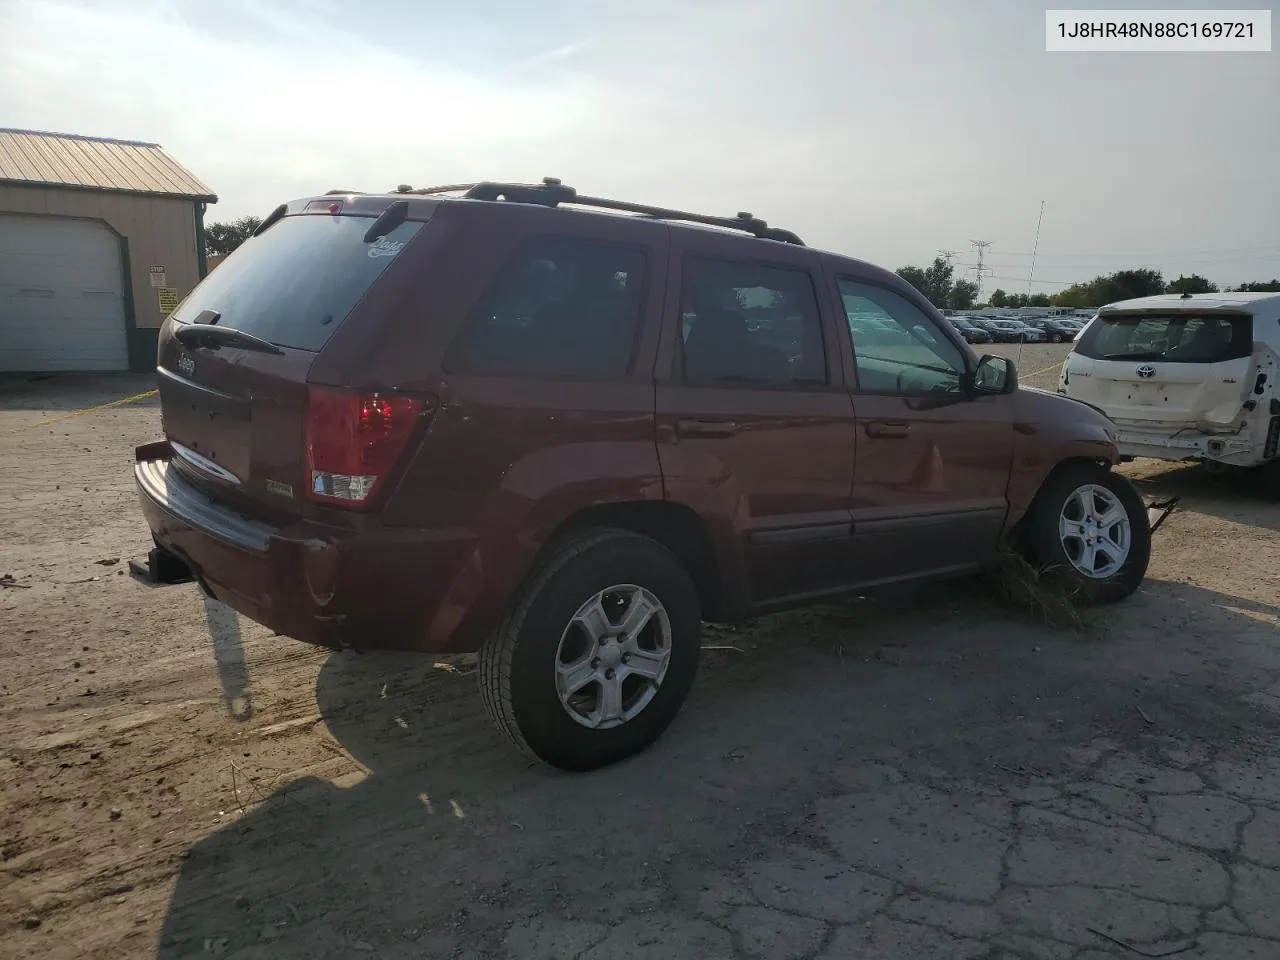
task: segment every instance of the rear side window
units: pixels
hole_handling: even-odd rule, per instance
[[[1214,363],[1249,357],[1252,351],[1252,316],[1244,315],[1176,313],[1162,316],[1142,315],[1099,315],[1076,344],[1075,353],[1095,359],[1129,361],[1158,361],[1180,363]]]
[[[243,245],[194,289],[173,315],[176,320],[189,323],[206,309],[219,313],[218,323],[282,346],[318,352],[367,291],[422,227],[421,222],[405,222],[374,243],[365,243],[363,237],[373,220],[363,217],[302,215],[286,217]]]
[[[810,275],[803,270],[690,257],[684,264],[682,348],[684,380],[693,383],[732,383],[768,385],[814,385],[827,383],[825,354],[815,290]]]
[[[466,322],[445,358],[445,369],[451,372],[494,376],[511,375],[604,379],[626,375],[630,368],[642,304],[647,259],[643,248],[560,238],[539,238],[512,256],[499,272],[498,279]]]

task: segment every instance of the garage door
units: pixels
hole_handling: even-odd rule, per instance
[[[100,221],[0,214],[0,371],[127,370],[128,360],[121,250],[117,236]]]

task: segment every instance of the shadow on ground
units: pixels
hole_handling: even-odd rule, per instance
[[[202,593],[201,597],[225,706],[229,716],[241,722],[251,720],[253,713],[252,700],[250,696],[248,672],[244,657],[243,643],[239,618],[233,609]]]
[[[683,956],[812,956],[826,943],[831,955],[924,956],[1040,956],[1052,949],[1121,949],[1074,926],[1046,932],[1034,925],[1057,908],[1028,888],[1036,876],[1083,870],[1077,884],[1116,913],[1117,935],[1204,936],[1218,883],[1177,879],[1224,869],[1190,849],[1150,838],[1123,848],[1126,896],[1104,894],[1108,854],[1092,846],[1130,842],[1088,833],[1057,847],[1021,830],[1022,804],[1063,800],[1073,781],[1121,776],[1147,784],[1176,749],[1190,771],[1197,764],[1276,765],[1273,780],[1257,777],[1260,802],[1280,810],[1280,652],[1274,640],[1279,609],[1175,583],[1150,582],[1133,601],[1083,635],[1030,624],[980,599],[964,584],[910,596],[833,605],[708,634],[703,671],[681,718],[651,751],[617,767],[575,777],[532,765],[500,739],[483,714],[471,675],[439,669],[422,656],[333,654],[319,676],[316,698],[333,745],[368,771],[343,785],[307,777],[266,796],[235,823],[197,843],[184,863],[161,934],[159,956],[241,958]],[[1228,648],[1207,647],[1201,638],[1227,626],[1236,638]],[[1189,919],[1149,919],[1183,898]],[[971,929],[955,929],[962,912],[986,918]],[[1239,855],[1233,847],[1216,855],[1229,867]]]
[[[1165,466],[1149,469],[1145,465],[1130,474],[1142,496],[1149,500],[1182,497],[1179,509],[1185,509],[1255,527],[1271,530],[1280,530],[1280,490],[1269,489],[1261,470],[1213,472],[1198,464]]]

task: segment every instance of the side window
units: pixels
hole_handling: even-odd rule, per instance
[[[814,385],[827,383],[826,364],[815,286],[809,274],[804,270],[690,257],[684,262],[682,300],[682,352],[684,381],[694,383],[740,383],[748,385]]]
[[[446,370],[479,375],[512,375],[601,379],[625,375],[630,367],[641,308],[647,256],[640,248],[559,238],[541,238],[513,254],[500,271],[495,282],[464,325],[445,357]]]
[[[964,357],[960,349],[940,333],[924,313],[900,295],[884,288],[841,279],[839,286],[853,344],[859,387],[864,392],[909,395],[959,392],[965,367]]]

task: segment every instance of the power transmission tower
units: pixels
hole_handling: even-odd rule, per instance
[[[960,251],[945,249],[940,249],[936,251],[940,256],[944,258],[949,265],[951,265],[955,258],[959,256]]]
[[[968,241],[976,248],[977,254],[977,261],[973,268],[975,274],[977,287],[977,299],[980,303],[983,287],[983,277],[989,272],[984,265],[984,257],[985,249],[993,244],[993,241],[979,240],[972,240]]]

